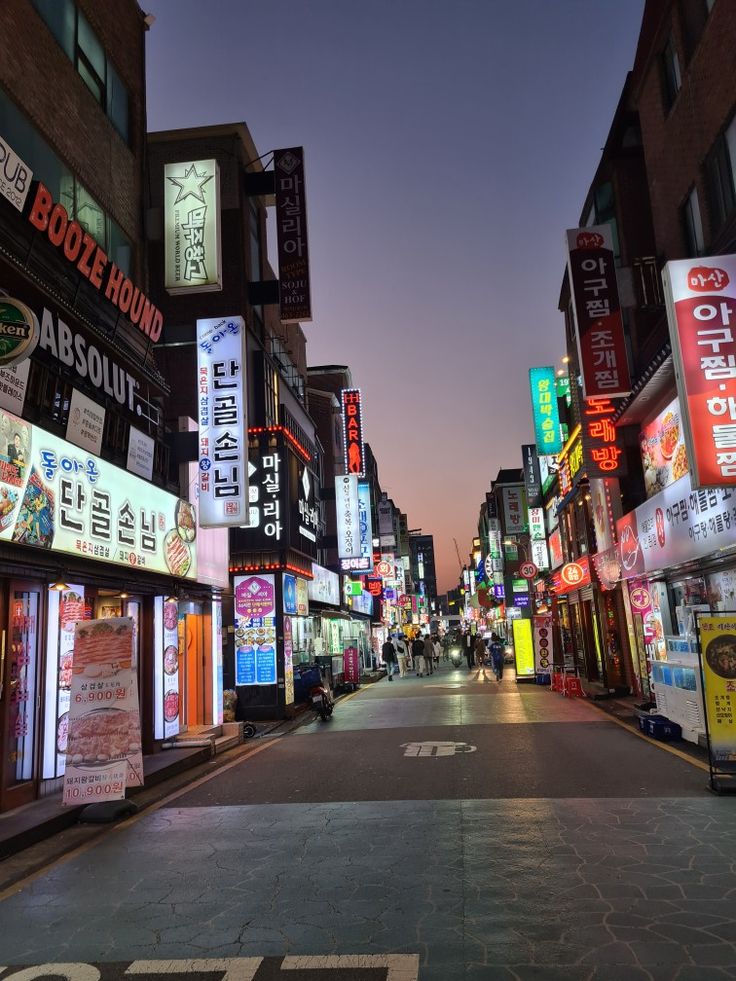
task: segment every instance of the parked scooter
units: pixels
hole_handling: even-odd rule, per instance
[[[323,681],[318,685],[313,686],[310,690],[310,697],[313,708],[318,712],[324,722],[332,716],[334,708],[334,700],[328,685]]]

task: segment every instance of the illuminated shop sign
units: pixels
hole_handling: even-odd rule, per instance
[[[616,408],[613,402],[605,397],[586,400],[581,406],[582,418],[582,445],[586,470],[589,478],[608,478],[625,476],[627,471],[626,458],[620,434],[613,421]]]
[[[191,162],[166,164],[164,170],[164,227],[165,289],[172,294],[191,293],[218,290],[222,288],[221,272],[219,167],[216,160],[202,160]]]
[[[202,319],[197,321],[199,456],[200,481],[200,522],[203,527],[241,526],[248,521],[248,486],[247,453],[245,326],[242,317]]]
[[[537,507],[542,505],[542,489],[537,448],[535,444],[522,445],[524,481],[528,507]]]
[[[274,181],[277,236],[280,312],[280,320],[285,323],[310,321],[312,317],[305,186],[304,177],[304,147],[296,147],[274,151]]]
[[[368,482],[358,481],[358,497],[360,532],[360,543],[362,556],[365,561],[365,570],[372,570],[373,566],[372,551],[372,528],[371,509],[370,486]]]
[[[31,355],[38,344],[40,333],[38,320],[34,312],[25,304],[10,297],[0,297],[0,367],[6,368],[21,363]]]
[[[139,568],[177,577],[196,579],[196,520],[193,506],[113,465],[6,412],[0,410],[0,539],[111,563],[134,569]]]
[[[679,399],[675,399],[650,422],[642,428],[640,435],[640,445],[646,494],[648,498],[653,496],[689,472],[689,466]]]
[[[313,562],[312,567],[313,579],[307,582],[308,598],[313,601],[338,606],[340,605],[340,596],[339,575]]]
[[[358,488],[358,477],[353,475],[343,475],[335,478],[335,486],[337,517],[338,550],[340,559],[364,559],[361,548]]]
[[[720,256],[668,262],[663,273],[668,319],[685,440],[694,488],[735,486],[736,480],[736,255]]]
[[[22,213],[31,184],[33,173],[24,161],[19,157],[5,140],[0,137],[0,197],[3,197],[20,212]]]
[[[576,561],[567,563],[553,573],[551,587],[553,592],[559,596],[591,585],[590,559],[586,554]]]
[[[555,384],[555,372],[552,366],[531,368],[529,372],[531,400],[537,450],[542,455],[558,454],[562,448],[559,413]]]
[[[361,477],[365,477],[365,455],[363,435],[362,402],[361,394],[359,389],[343,389],[341,393],[342,416],[344,440],[344,457],[346,473]]]
[[[28,221],[38,230],[46,234],[51,244],[61,251],[66,260],[77,268],[82,276],[154,343],[159,340],[163,327],[163,315],[147,297],[106,254],[91,235],[75,220],[70,220],[65,207],[54,200],[50,191],[43,183],[39,182],[36,189],[35,197],[28,212]]]
[[[277,677],[276,594],[274,575],[254,575],[233,578],[235,625],[234,641],[235,651],[235,686],[276,685]]]
[[[576,335],[584,398],[608,398],[628,395],[631,389],[622,315],[618,293],[611,228],[608,224],[586,228],[567,230],[568,266],[571,292],[576,325]]]
[[[529,532],[532,540],[543,541],[546,539],[546,534],[544,509],[540,507],[528,508]]]

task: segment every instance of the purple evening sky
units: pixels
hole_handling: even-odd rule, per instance
[[[521,466],[519,444],[533,441],[527,371],[533,365],[557,363],[564,352],[563,322],[556,308],[564,265],[563,232],[576,225],[627,72],[631,67],[645,0],[258,0],[142,0],[157,19],[148,36],[148,121],[151,130],[245,120],[260,152],[293,144],[305,146],[314,321],[306,326],[309,364],[347,363],[364,394],[366,433],[378,460],[382,485],[415,526],[435,536],[440,591],[455,584],[458,570],[452,537],[465,557],[476,529],[480,504],[499,468]]]

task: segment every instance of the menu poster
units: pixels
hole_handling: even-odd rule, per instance
[[[712,765],[717,769],[736,773],[736,613],[732,614],[707,616],[702,615],[698,617],[704,693],[709,735],[709,748]]]
[[[180,729],[179,656],[178,615],[178,605],[176,601],[170,599],[163,602],[163,675],[164,679],[163,692],[163,725],[164,739],[178,734]]]
[[[273,575],[234,577],[235,606],[235,686],[258,685],[277,684],[276,619],[275,579]]]
[[[290,616],[284,616],[283,624],[284,664],[285,694],[285,704],[290,706],[294,701],[293,643],[293,636],[292,621]]]
[[[553,665],[553,646],[552,615],[533,615],[533,628],[535,663],[536,674],[551,674]]]
[[[64,806],[124,798],[126,786],[139,786],[143,784],[140,719],[136,675],[133,669],[133,621],[129,617],[76,622],[63,799]]]
[[[675,399],[666,408],[641,430],[640,445],[647,498],[651,497],[688,473],[689,468],[680,411],[679,400]]]
[[[82,621],[92,620],[92,608],[91,601],[85,599],[84,589],[83,585],[71,585],[61,592],[59,598],[58,633],[58,675],[56,743],[57,755],[55,776],[60,776],[65,772],[68,733],[76,624]]]

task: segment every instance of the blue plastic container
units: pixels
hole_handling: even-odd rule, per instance
[[[682,739],[682,730],[680,726],[663,716],[657,715],[651,715],[643,719],[644,724],[643,731],[650,737],[663,741],[676,741]]]

